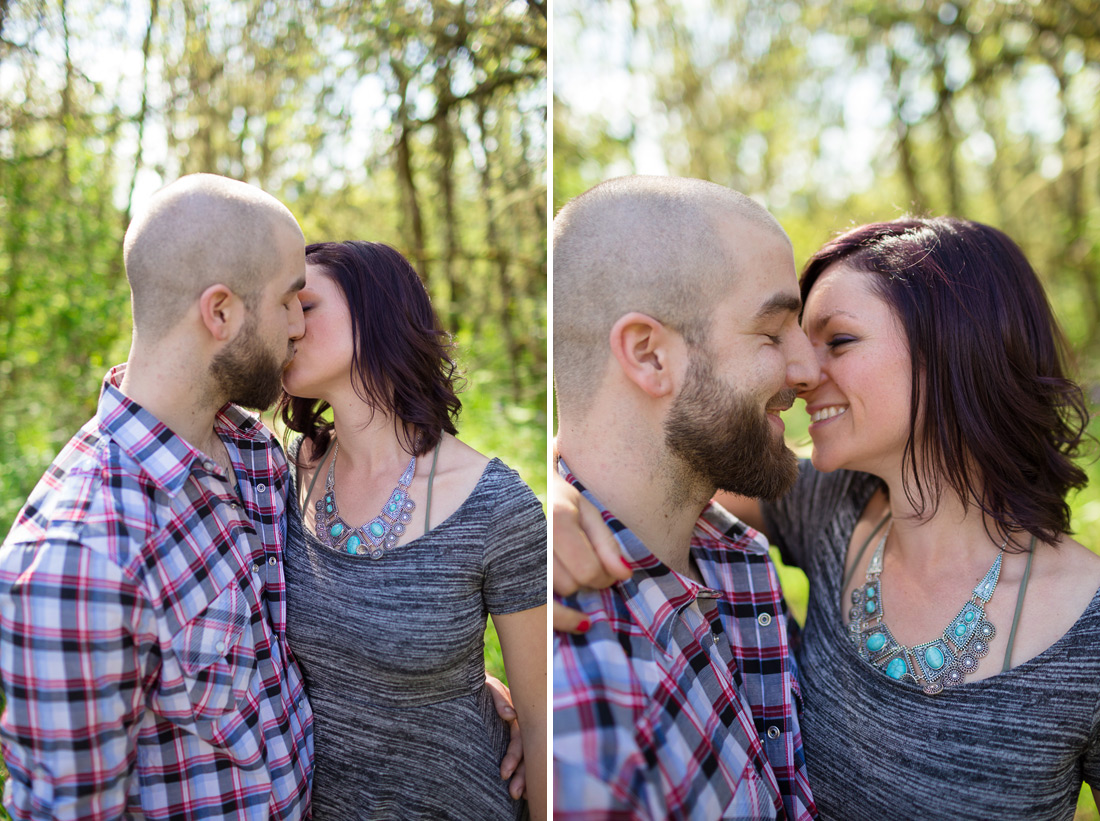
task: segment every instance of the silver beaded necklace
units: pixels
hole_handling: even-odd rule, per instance
[[[396,544],[399,537],[404,534],[412,512],[415,508],[415,502],[409,497],[408,490],[415,472],[416,456],[413,456],[379,515],[357,528],[349,526],[347,522],[340,517],[335,496],[335,482],[334,469],[339,446],[336,442],[323,496],[316,504],[316,535],[325,544],[353,555],[367,555],[374,559],[379,559]]]
[[[856,646],[859,655],[884,674],[896,680],[908,680],[921,686],[928,695],[939,694],[944,688],[963,683],[965,676],[977,670],[979,660],[988,655],[990,642],[996,633],[994,626],[986,617],[984,608],[992,598],[999,579],[1005,542],[989,570],[973,590],[971,597],[937,639],[910,647],[905,646],[895,640],[885,622],[880,576],[882,571],[884,547],[890,531],[891,521],[879,542],[868,566],[865,585],[852,591],[852,607],[850,611],[849,636]]]

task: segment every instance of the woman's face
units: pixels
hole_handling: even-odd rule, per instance
[[[329,399],[334,389],[346,387],[350,382],[353,347],[353,334],[350,315],[343,293],[334,280],[324,273],[321,266],[306,263],[306,285],[298,294],[304,316],[305,328],[303,336],[295,343],[296,355],[283,374],[283,387],[291,396]]]
[[[904,331],[893,310],[874,292],[872,275],[837,264],[827,269],[815,283],[805,302],[802,325],[818,358],[821,379],[814,389],[801,393],[811,417],[809,432],[813,441],[813,465],[826,472],[844,468],[872,473],[884,478],[899,471],[908,434],[911,396],[911,363]]]

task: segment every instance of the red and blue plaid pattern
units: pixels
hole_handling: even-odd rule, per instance
[[[219,412],[215,426],[233,462],[240,492],[208,456],[196,450],[117,389],[123,371],[120,365],[107,375],[96,414],[67,445],[37,485],[0,550],[0,678],[7,703],[0,722],[4,761],[9,770],[4,802],[14,818],[297,819],[307,814],[312,760],[312,713],[304,696],[303,677],[286,643],[283,559],[289,474],[285,457],[258,419],[229,404]]]
[[[557,819],[808,819],[817,816],[807,779],[798,720],[800,696],[788,636],[786,605],[764,539],[720,507],[711,503],[697,522],[691,543],[692,555],[705,582],[703,587],[667,568],[561,464],[560,470],[601,512],[634,570],[633,578],[605,590],[583,591],[562,601],[587,613],[592,625],[586,634],[554,636],[554,812]]]

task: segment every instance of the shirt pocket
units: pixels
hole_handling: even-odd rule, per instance
[[[245,594],[235,583],[223,590],[195,617],[186,623],[172,639],[172,645],[180,667],[194,717],[201,720],[217,719],[234,710],[247,695],[255,669],[256,659],[251,627],[251,614]]]

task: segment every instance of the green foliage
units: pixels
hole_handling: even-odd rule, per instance
[[[631,3],[565,0],[555,5],[555,206],[601,179],[625,173],[672,173],[714,180],[754,196],[773,211],[792,237],[799,262],[837,231],[854,224],[915,212],[963,216],[996,225],[1020,243],[1046,284],[1091,384],[1100,378],[1100,227],[1100,36],[1093,16],[1082,4],[873,2],[802,2],[645,0]]]
[[[484,638],[485,644],[485,660],[487,673],[499,679],[507,685],[507,678],[504,666],[503,657],[494,625],[491,618],[488,622]]]

